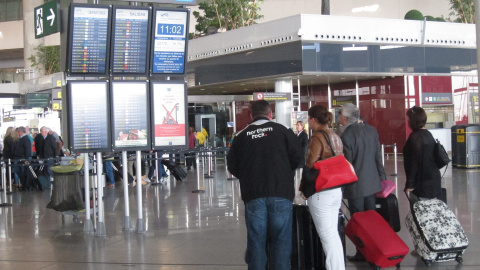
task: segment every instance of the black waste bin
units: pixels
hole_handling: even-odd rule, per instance
[[[476,124],[466,124],[462,125],[456,125],[451,128],[452,134],[452,162],[453,166],[457,167],[468,168],[476,168],[480,167],[480,125]]]
[[[81,177],[79,171],[74,172],[64,173],[54,173],[54,179],[53,183],[52,190],[51,200],[47,206],[47,208],[53,209],[57,211],[68,211],[70,210],[77,211],[85,209],[84,203],[82,183],[83,178]]]

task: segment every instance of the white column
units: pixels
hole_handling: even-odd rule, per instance
[[[24,69],[32,69],[31,62],[27,59],[32,55],[36,54],[35,48],[41,44],[44,45],[44,38],[35,39],[35,22],[34,7],[40,6],[44,4],[44,0],[23,0],[23,12],[24,34]],[[24,75],[24,80],[32,79],[39,76],[37,69],[34,74],[26,73]],[[35,73],[38,76],[34,76]],[[42,69],[42,74],[44,72]]]
[[[287,100],[285,101],[276,101],[275,112],[275,118],[277,123],[280,123],[290,128],[292,124],[291,114],[293,110],[293,104],[292,100]],[[283,79],[275,82],[275,93],[290,93],[292,96],[293,86],[292,79]]]

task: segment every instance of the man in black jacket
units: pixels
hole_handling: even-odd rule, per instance
[[[26,159],[17,163],[17,164],[21,164],[25,165],[29,164],[29,160],[31,160],[31,151],[32,145],[26,133],[25,127],[21,126],[17,128],[17,132],[20,138],[17,145],[15,149],[15,159]],[[29,179],[27,174],[28,172],[28,166],[18,166],[20,167],[15,167],[15,169],[20,178],[20,181],[22,184],[23,189],[30,190],[32,189],[31,182],[26,180]]]
[[[43,139],[42,143],[41,151],[41,155],[37,155],[40,157],[38,158],[47,159],[46,163],[47,165],[47,172],[50,177],[54,176],[52,170],[51,172],[51,167],[53,167],[54,163],[55,163],[54,158],[58,156],[58,146],[57,142],[55,138],[52,134],[50,134],[51,129],[45,126],[44,126],[40,129],[41,139],[39,140]],[[38,153],[38,149],[37,147],[37,151]]]
[[[272,241],[268,244],[272,252],[269,260],[275,270],[289,269],[292,244],[292,204],[294,197],[294,171],[303,158],[301,147],[293,131],[280,124],[271,121],[272,115],[270,104],[264,100],[252,102],[251,107],[251,117],[253,122],[238,134],[234,139],[227,157],[228,170],[240,180],[241,195],[245,205],[245,215],[247,231],[247,248],[246,261],[250,269],[265,269],[267,260],[266,249],[267,234]]]

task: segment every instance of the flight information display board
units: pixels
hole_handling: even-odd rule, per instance
[[[152,38],[153,36],[151,74],[184,74],[185,72],[186,55],[189,13],[188,9],[168,9],[163,8],[154,10],[154,24]]]
[[[152,81],[150,86],[151,90],[151,101],[153,129],[152,140],[153,140],[152,147],[153,150],[171,149],[174,148],[188,147],[187,140],[187,102],[186,82],[164,81]]]
[[[150,35],[150,25],[151,7],[142,8],[120,7],[114,7],[113,12],[114,17],[113,22],[112,47],[111,64],[111,73],[115,75],[147,75],[148,67]]]
[[[70,146],[75,153],[100,152],[111,151],[109,106],[108,87],[108,82],[105,80],[101,81],[69,81],[67,85],[68,96],[69,134]]]
[[[111,7],[98,5],[71,4],[70,8],[69,25],[68,64],[67,71],[70,75],[106,75],[108,70],[111,20]]]
[[[112,111],[113,138],[112,138],[114,150],[122,151],[127,150],[150,150],[150,117],[148,83],[147,81],[112,81],[111,85]]]

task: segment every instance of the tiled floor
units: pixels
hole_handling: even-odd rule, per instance
[[[128,187],[132,231],[124,231],[124,204],[123,187],[119,181],[114,189],[104,189],[105,215],[105,228],[106,236],[100,237],[93,233],[84,233],[85,216],[79,216],[79,221],[75,223],[72,216],[66,216],[63,224],[61,213],[45,207],[50,200],[50,191],[15,192],[6,198],[13,206],[0,208],[0,270],[19,269],[36,270],[69,269],[73,270],[88,269],[186,269],[190,270],[225,269],[247,269],[243,259],[246,242],[246,231],[244,223],[244,206],[241,200],[238,180],[227,180],[228,176],[223,160],[218,159],[213,178],[204,177],[204,169],[188,171],[188,177],[183,183],[170,179],[166,185],[147,185],[142,188],[143,208],[143,216],[146,232],[136,233],[137,216],[137,196],[135,187]],[[448,204],[458,217],[470,240],[470,245],[465,254],[463,265],[454,262],[435,263],[429,268],[417,257],[409,254],[401,264],[401,269],[430,269],[434,270],[459,269],[480,269],[480,169],[448,169],[444,178],[444,185],[448,190]],[[412,248],[410,237],[403,223],[408,210],[408,203],[404,194],[398,191],[402,229],[398,234]],[[402,188],[404,184],[403,163],[398,161],[398,176],[389,176]],[[347,262],[347,269],[371,269],[367,263],[353,263]],[[386,159],[386,170],[389,175],[394,173],[394,160]],[[355,251],[352,243],[347,239],[347,253],[351,254]],[[204,190],[204,193],[191,193],[196,190]]]

